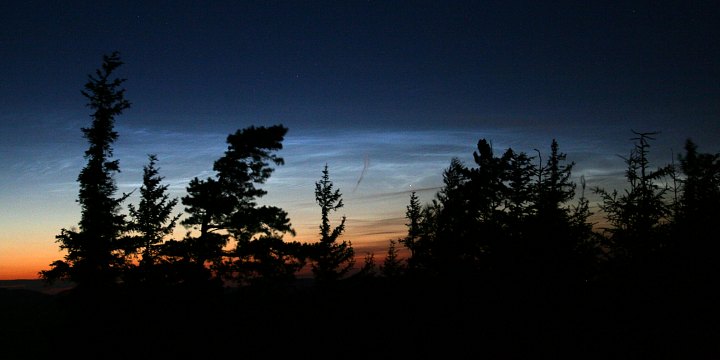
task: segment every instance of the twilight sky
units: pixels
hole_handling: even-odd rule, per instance
[[[614,4],[604,1],[436,1],[210,1],[86,1],[5,1],[0,6],[0,227],[0,279],[33,278],[52,261],[63,257],[53,237],[64,227],[74,227],[79,219],[76,176],[84,164],[83,153],[87,145],[79,128],[90,125],[90,113],[80,92],[89,74],[101,64],[102,55],[118,49],[125,63],[116,74],[128,79],[125,86],[132,107],[117,119],[115,154],[123,172],[116,178],[121,191],[128,192],[139,187],[147,153],[155,153],[174,196],[181,197],[190,178],[211,175],[212,163],[226,150],[225,137],[239,128],[280,123],[290,128],[281,153],[287,164],[277,169],[265,187],[270,193],[261,201],[287,209],[300,241],[315,241],[320,210],[314,202],[314,185],[326,163],[346,205],[340,212],[348,217],[346,236],[360,254],[373,249],[381,256],[388,241],[404,234],[404,213],[410,191],[417,190],[423,202],[431,201],[452,156],[472,165],[472,152],[479,137],[491,140],[498,153],[509,147],[534,154],[535,147],[546,154],[553,137],[576,165],[574,176],[584,175],[591,187],[619,188],[624,164],[617,155],[626,155],[632,147],[632,131],[661,131],[651,149],[655,166],[669,163],[689,137],[705,152],[720,152],[720,3],[716,1],[625,1]]]

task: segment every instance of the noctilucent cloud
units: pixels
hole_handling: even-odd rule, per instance
[[[336,216],[347,215],[347,234],[360,255],[372,250],[381,256],[389,241],[405,234],[404,215],[410,191],[417,191],[422,202],[429,202],[442,184],[442,172],[454,156],[472,166],[472,153],[479,138],[489,139],[498,153],[509,147],[519,151],[547,153],[553,137],[575,165],[574,177],[584,176],[589,186],[622,188],[623,159],[632,148],[632,131],[660,131],[650,149],[654,166],[673,162],[689,137],[705,152],[720,152],[720,26],[720,4],[714,1],[599,2],[473,1],[433,2],[333,1],[293,2],[124,2],[98,1],[58,3],[24,1],[0,4],[0,228],[0,279],[31,278],[63,255],[53,238],[61,229],[76,226],[79,219],[76,176],[84,164],[83,153],[87,145],[79,128],[89,125],[90,113],[80,92],[89,75],[101,64],[102,55],[118,49],[125,64],[118,70],[133,106],[115,121],[119,137],[114,147],[122,172],[116,177],[121,193],[138,189],[148,153],[158,154],[160,170],[174,197],[181,197],[190,178],[212,176],[212,162],[226,150],[225,137],[241,127],[282,124],[290,128],[280,155],[286,159],[264,186],[269,194],[260,201],[287,209],[300,241],[316,241],[320,211],[314,201],[314,185],[326,163],[336,187],[342,191],[345,205]]]

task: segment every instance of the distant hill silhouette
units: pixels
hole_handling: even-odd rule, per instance
[[[56,294],[71,289],[76,285],[68,281],[60,281],[50,284],[40,279],[19,279],[17,280],[0,280],[0,289],[13,290],[24,290],[33,291],[45,294]]]

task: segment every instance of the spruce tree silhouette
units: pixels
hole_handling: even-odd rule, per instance
[[[616,189],[610,192],[598,187],[592,190],[601,197],[600,209],[605,213],[610,227],[604,230],[609,236],[615,259],[626,264],[641,267],[643,263],[664,245],[666,232],[663,226],[668,220],[670,213],[670,207],[665,199],[669,187],[659,185],[658,181],[668,174],[668,166],[662,167],[651,171],[648,157],[650,142],[658,132],[647,132],[643,133],[632,131],[637,137],[633,138],[635,145],[629,156],[624,158],[627,168],[625,175],[627,182],[627,188],[621,196]]]
[[[568,231],[574,251],[571,260],[569,274],[576,280],[580,282],[590,283],[591,280],[597,280],[599,276],[599,268],[605,256],[605,252],[603,248],[603,239],[602,235],[594,231],[595,223],[590,222],[590,218],[593,214],[590,210],[590,202],[585,194],[587,187],[584,176],[580,176],[580,195],[577,199],[576,204],[569,207],[569,227]]]
[[[466,167],[459,159],[453,158],[449,166],[443,172],[444,187],[436,194],[437,228],[436,238],[433,242],[431,253],[439,273],[449,276],[459,276],[472,273],[480,252],[479,244],[474,236],[475,222],[470,214],[465,193],[468,180]]]
[[[168,235],[172,235],[176,225],[182,214],[172,214],[179,200],[175,198],[171,199],[167,192],[169,185],[161,184],[164,178],[159,175],[159,170],[156,165],[159,158],[154,154],[149,154],[148,163],[143,169],[143,183],[140,189],[140,201],[137,207],[132,204],[128,204],[128,211],[131,218],[128,225],[129,235],[123,240],[127,243],[123,246],[127,255],[140,255],[141,257],[135,276],[129,281],[155,283],[163,277],[159,274],[156,265],[162,260],[161,256],[162,243]]]
[[[486,139],[480,139],[477,144],[477,150],[473,152],[474,163],[478,166],[470,170],[469,175],[469,179],[472,185],[467,189],[470,203],[470,210],[484,223],[491,223],[497,221],[498,214],[505,200],[504,197],[507,192],[505,181],[505,174],[507,167],[507,159],[499,158],[495,156],[491,145]]]
[[[503,199],[501,209],[503,213],[495,213],[499,217],[494,222],[503,228],[502,235],[496,238],[495,244],[496,255],[499,255],[499,261],[509,274],[516,277],[514,281],[523,280],[527,287],[527,280],[534,283],[535,279],[527,279],[528,275],[537,275],[535,271],[537,254],[535,247],[543,246],[530,236],[529,219],[533,216],[535,211],[534,206],[536,198],[535,192],[536,188],[531,182],[536,170],[532,162],[533,158],[522,152],[517,152],[508,148],[499,159],[504,168],[499,175],[501,181],[505,184],[504,193],[499,194]]]
[[[405,215],[409,221],[408,236],[404,241],[404,245],[412,247],[408,271],[433,273],[445,276],[472,276],[488,263],[483,261],[489,248],[495,244],[500,233],[499,209],[503,202],[506,190],[503,178],[506,167],[504,160],[494,157],[489,143],[483,139],[478,142],[478,152],[474,153],[478,168],[468,169],[458,158],[453,158],[449,166],[443,172],[443,186],[432,201],[421,208],[413,194]]]
[[[377,267],[376,262],[374,258],[374,253],[370,252],[367,252],[363,260],[363,265],[353,277],[358,278],[372,278],[376,276]]]
[[[441,210],[441,206],[436,198],[420,207],[420,214],[418,218],[418,229],[417,236],[413,241],[411,255],[408,259],[408,274],[424,276],[437,273],[437,263],[436,248],[438,236],[438,215]],[[407,242],[402,243],[407,247]]]
[[[66,259],[54,261],[51,265],[51,269],[40,273],[41,277],[47,280],[68,279],[83,287],[101,287],[115,283],[116,279],[124,265],[124,259],[118,252],[120,235],[125,228],[125,218],[120,212],[120,204],[128,196],[114,197],[117,189],[113,175],[119,171],[119,160],[110,160],[113,155],[112,145],[119,135],[114,129],[115,118],[131,105],[124,97],[125,91],[121,86],[125,79],[112,78],[114,71],[123,64],[117,51],[111,54],[103,56],[102,66],[89,79],[82,94],[89,100],[87,106],[93,110],[91,127],[81,129],[90,146],[85,152],[86,165],[81,171],[77,179],[80,187],[77,201],[81,208],[81,219],[79,223],[79,230],[63,229],[56,239],[62,249],[67,251]]]
[[[380,272],[384,277],[389,278],[396,278],[402,275],[404,268],[397,249],[395,240],[391,240],[390,239],[386,256],[380,268]]]
[[[410,222],[406,224],[408,232],[406,237],[399,240],[401,244],[405,246],[410,251],[410,255],[408,259],[408,266],[412,266],[414,256],[417,249],[417,243],[419,240],[421,232],[420,228],[422,211],[422,207],[420,204],[419,199],[415,191],[413,191],[410,196],[409,203],[406,208],[405,218]]]
[[[532,184],[532,177],[536,171],[535,167],[532,163],[533,158],[522,152],[516,152],[509,148],[502,156],[502,160],[506,165],[506,171],[501,175],[506,184],[506,188],[505,198],[503,202],[503,207],[507,215],[507,219],[510,231],[516,230],[520,232],[511,236],[518,238],[522,237],[523,224],[528,217],[534,212],[533,205],[535,202],[535,190]]]
[[[587,278],[587,267],[578,263],[580,258],[586,259],[592,246],[587,242],[591,240],[581,229],[588,229],[586,223],[589,213],[587,201],[583,194],[576,208],[571,208],[569,202],[575,198],[576,184],[571,181],[573,162],[566,163],[566,154],[560,152],[558,142],[553,138],[550,148],[550,153],[545,164],[541,164],[531,170],[538,176],[533,188],[534,212],[528,220],[526,237],[531,256],[529,260],[531,272],[537,275],[545,286],[551,282],[568,284],[568,281],[581,281]]]
[[[473,157],[476,167],[469,169],[468,174],[469,183],[465,192],[465,196],[468,200],[468,207],[471,217],[475,220],[472,224],[478,246],[482,250],[484,267],[497,270],[501,268],[514,267],[510,262],[505,260],[508,246],[512,242],[506,241],[508,237],[505,224],[505,214],[504,210],[507,200],[508,187],[507,182],[508,162],[507,153],[502,157],[495,156],[490,142],[485,139],[480,139],[477,144],[477,150],[473,152]]]
[[[343,216],[340,222],[335,228],[331,227],[329,216],[333,212],[343,207],[342,196],[339,189],[333,189],[333,183],[330,179],[327,163],[323,170],[321,179],[315,183],[315,199],[321,210],[320,241],[315,244],[312,267],[315,278],[319,283],[330,283],[344,277],[354,267],[354,250],[351,243],[344,240],[338,242],[339,237],[345,229],[346,216]]]
[[[538,174],[538,184],[536,206],[539,217],[544,218],[554,218],[565,219],[567,215],[567,209],[563,205],[574,198],[576,186],[570,179],[575,162],[565,163],[567,155],[559,151],[559,146],[556,140],[552,139],[550,155],[545,165],[540,167],[535,170]]]
[[[680,253],[682,262],[678,267],[688,279],[692,279],[700,286],[705,287],[717,284],[720,277],[720,266],[716,260],[716,255],[720,250],[720,244],[717,240],[717,231],[715,227],[720,220],[720,163],[720,154],[699,153],[696,146],[691,140],[687,140],[685,146],[685,155],[679,156],[681,172],[685,175],[680,184],[682,191],[676,218],[675,240],[672,249]]]

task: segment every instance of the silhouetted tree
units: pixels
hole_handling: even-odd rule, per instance
[[[566,154],[559,152],[559,145],[554,138],[551,144],[551,152],[546,165],[537,169],[539,176],[536,205],[537,211],[541,218],[555,218],[564,219],[567,215],[567,208],[563,205],[574,198],[576,185],[570,179],[574,162],[566,163]]]
[[[443,181],[444,185],[437,195],[437,202],[435,207],[437,224],[436,235],[432,245],[432,258],[436,263],[436,269],[443,273],[456,275],[469,272],[475,266],[477,257],[481,251],[480,246],[475,236],[475,231],[476,220],[469,211],[468,200],[466,195],[468,178],[468,170],[459,159],[453,158],[449,166],[443,173]]]
[[[113,175],[119,171],[119,160],[110,160],[113,155],[112,145],[119,135],[114,129],[115,118],[131,105],[124,97],[125,91],[121,86],[125,79],[113,78],[113,72],[123,64],[117,51],[103,57],[102,66],[89,79],[82,94],[89,100],[87,106],[93,110],[91,127],[81,129],[90,146],[85,152],[86,165],[81,171],[77,179],[80,187],[77,201],[81,208],[81,218],[78,230],[64,228],[56,238],[60,244],[60,248],[67,251],[64,261],[60,260],[53,263],[50,270],[41,272],[41,276],[47,280],[67,278],[83,286],[96,287],[114,283],[120,271],[125,265],[124,258],[118,254],[118,240],[125,227],[125,218],[120,212],[120,204],[127,196],[115,197],[117,187]]]
[[[428,273],[426,272],[434,273],[437,269],[436,252],[435,248],[437,244],[438,236],[438,217],[441,207],[437,199],[433,199],[431,203],[426,204],[421,207],[418,225],[418,236],[415,240],[413,245],[414,249],[412,257],[409,260],[409,270],[413,272]]]
[[[502,230],[498,235],[497,231],[493,240],[494,245],[489,248],[495,252],[494,256],[507,269],[524,276],[531,272],[535,274],[537,264],[535,260],[541,256],[537,251],[537,247],[545,246],[542,240],[531,236],[532,231],[530,221],[531,216],[535,216],[536,190],[532,183],[532,177],[537,172],[532,162],[533,158],[522,152],[516,152],[510,148],[505,151],[499,161],[502,166],[499,170],[497,175],[504,183],[504,193],[499,194],[502,200],[502,212],[495,212],[496,218],[492,221],[486,221],[485,226],[501,225]]]
[[[468,178],[471,184],[467,190],[467,194],[469,201],[470,210],[475,218],[485,224],[495,223],[502,217],[501,213],[507,190],[507,185],[505,184],[506,174],[508,166],[507,161],[507,156],[501,158],[495,157],[490,143],[485,139],[480,139],[477,144],[477,150],[473,152],[474,163],[478,166],[469,170]]]
[[[419,201],[417,194],[413,191],[410,196],[410,201],[406,208],[405,218],[409,221],[406,225],[408,229],[408,232],[406,237],[399,240],[399,242],[407,248],[410,252],[408,259],[407,258],[408,267],[413,267],[418,259],[414,259],[416,250],[418,249],[418,243],[421,237],[422,207]]]
[[[406,209],[405,217],[410,222],[406,224],[408,230],[408,235],[399,241],[410,251],[410,257],[414,254],[416,242],[420,235],[420,227],[422,207],[421,206],[418,198],[416,192],[412,191],[410,197],[410,202]]]
[[[686,155],[680,155],[680,167],[685,177],[682,181],[681,210],[680,208],[681,216],[683,221],[694,221],[700,224],[712,224],[712,220],[716,219],[720,212],[720,208],[717,206],[720,201],[720,154],[698,153],[697,146],[691,140],[687,140],[685,146]]]
[[[589,211],[587,199],[583,196],[577,206],[571,210],[569,203],[575,196],[575,184],[570,180],[573,163],[565,163],[566,155],[560,152],[557,142],[553,139],[550,155],[546,161],[537,166],[533,164],[534,157],[508,148],[500,157],[496,157],[489,142],[481,138],[473,155],[477,167],[468,168],[455,158],[443,174],[444,185],[433,202],[421,210],[413,195],[407,212],[409,235],[414,246],[411,270],[417,263],[436,270],[443,274],[466,275],[493,269],[499,274],[519,276],[529,281],[561,278],[560,274],[575,273],[580,259],[589,257],[590,249],[597,250],[591,227],[587,222]],[[423,260],[418,254],[428,254]]]
[[[506,160],[494,157],[490,144],[483,139],[478,142],[478,150],[474,155],[478,168],[467,168],[458,158],[453,158],[449,166],[443,171],[443,186],[431,203],[424,206],[420,212],[417,229],[418,235],[414,243],[414,250],[410,269],[428,271],[446,276],[454,276],[474,274],[485,264],[483,260],[486,256],[489,249],[499,243],[498,238],[502,231],[502,222],[505,217],[501,209],[505,203],[507,188],[504,182],[508,166]],[[405,217],[416,217],[417,204],[411,204]]]
[[[712,286],[720,281],[720,266],[717,260],[717,256],[720,251],[720,243],[717,238],[717,225],[720,221],[720,154],[699,153],[696,145],[691,140],[687,140],[685,146],[685,155],[680,156],[680,168],[684,176],[681,182],[682,191],[676,217],[675,241],[672,251],[680,254],[681,263],[677,265],[679,271],[688,278],[695,282],[702,282],[704,286]]]
[[[396,278],[402,274],[403,270],[402,260],[398,258],[399,253],[396,247],[396,240],[390,240],[386,256],[380,269],[382,275],[387,278]]]
[[[377,270],[377,266],[374,257],[374,253],[370,252],[367,252],[364,258],[362,267],[351,277],[356,278],[372,278],[376,276]]]
[[[216,271],[240,281],[260,275],[271,276],[269,272],[274,269],[280,271],[276,276],[285,277],[288,271],[297,267],[297,262],[288,260],[293,256],[283,242],[279,241],[285,233],[295,234],[284,210],[273,206],[257,206],[256,200],[265,195],[266,191],[258,187],[268,179],[274,170],[270,164],[283,165],[285,160],[274,153],[282,148],[282,142],[288,129],[280,125],[268,127],[250,127],[239,130],[227,138],[228,148],[223,157],[214,162],[216,177],[203,180],[193,179],[188,187],[188,195],[182,199],[190,216],[182,223],[199,231],[199,236],[186,238],[190,251],[195,257],[194,262],[202,266],[208,261]],[[234,247],[228,251],[223,250],[234,239]],[[287,262],[288,268],[279,267],[279,262]]]
[[[297,272],[305,265],[306,255],[309,251],[306,249],[307,245],[296,242],[285,242],[281,237],[273,235],[269,236],[263,235],[246,243],[242,246],[238,246],[231,255],[237,258],[234,269],[237,273],[236,279],[249,282],[286,283],[294,280]]]
[[[189,231],[181,242],[169,242],[165,251],[171,258],[183,262],[188,277],[198,280],[206,280],[211,275],[206,266],[208,262],[217,266],[221,264],[224,253],[223,249],[229,240],[228,235],[224,230],[224,218],[232,209],[232,201],[224,191],[219,181],[212,178],[201,179],[195,178],[189,182],[186,190],[188,194],[182,198],[182,203],[185,207],[185,212],[189,215],[181,222],[185,226],[195,230],[199,233],[194,237]]]
[[[161,181],[165,178],[159,175],[159,170],[156,166],[158,160],[156,155],[151,154],[147,165],[143,169],[143,184],[140,189],[140,201],[137,207],[132,204],[128,204],[128,210],[131,218],[128,229],[138,235],[132,237],[133,245],[130,252],[142,254],[140,265],[153,265],[157,260],[158,250],[157,245],[163,242],[165,237],[172,234],[177,222],[182,214],[172,215],[173,210],[179,201],[175,198],[171,199],[167,192],[169,184],[161,185]]]
[[[290,250],[290,247],[300,249],[299,244],[288,245],[281,240],[286,233],[295,235],[285,211],[275,206],[258,206],[256,201],[268,193],[257,186],[266,182],[274,170],[271,165],[284,165],[284,159],[276,154],[282,147],[282,142],[288,129],[279,125],[268,127],[248,127],[228,136],[228,149],[223,156],[215,162],[214,169],[217,173],[219,182],[232,203],[232,210],[224,216],[224,226],[235,241],[235,248],[231,251],[227,264],[239,280],[260,276],[286,278],[302,265],[302,261],[298,260]],[[249,273],[250,268],[255,271]],[[273,274],[271,270],[278,270]]]
[[[536,196],[535,189],[532,185],[532,177],[536,170],[532,162],[533,158],[522,152],[516,152],[509,148],[503,155],[500,162],[505,165],[505,171],[498,174],[505,183],[505,193],[503,197],[503,206],[508,224],[508,231],[521,231],[523,222],[534,212],[533,206],[536,201]],[[519,233],[514,235],[519,237],[523,235]]]
[[[149,281],[156,275],[160,276],[154,268],[160,259],[161,244],[167,236],[172,234],[181,214],[172,215],[172,213],[179,200],[175,198],[171,199],[167,191],[169,185],[161,184],[164,177],[159,175],[159,170],[156,166],[158,160],[156,155],[150,154],[148,158],[148,163],[143,169],[143,183],[140,189],[140,201],[137,207],[132,204],[128,204],[128,210],[131,218],[128,224],[128,229],[131,235],[125,238],[125,247],[126,254],[136,254],[141,255],[139,266],[139,281]]]
[[[351,243],[344,240],[338,242],[339,236],[344,232],[346,218],[344,215],[339,224],[332,229],[329,217],[330,213],[338,210],[343,207],[342,196],[339,189],[333,189],[333,183],[329,177],[329,172],[327,163],[323,170],[321,179],[315,183],[315,198],[321,210],[320,241],[316,244],[312,267],[316,280],[323,282],[338,280],[344,276],[351,270],[354,265],[354,250]]]
[[[593,230],[595,224],[590,222],[589,218],[592,214],[589,199],[585,196],[586,184],[584,177],[580,176],[581,192],[576,204],[570,207],[569,216],[569,238],[572,239],[572,245],[574,252],[570,267],[571,275],[582,281],[587,281],[598,276],[598,266],[601,260],[606,260],[605,255],[603,237]]]
[[[575,282],[587,280],[593,267],[594,259],[597,254],[597,239],[592,233],[592,225],[587,222],[590,215],[588,201],[584,194],[585,185],[582,179],[583,193],[574,207],[568,203],[575,198],[576,184],[571,181],[573,162],[566,163],[566,154],[560,152],[558,142],[553,138],[550,149],[550,153],[544,165],[540,163],[535,169],[537,176],[534,198],[534,213],[526,226],[528,239],[530,272],[541,277],[543,282],[567,283],[569,281]]]
[[[650,143],[656,133],[641,133],[632,131],[638,137],[631,139],[636,141],[634,149],[625,160],[627,167],[625,174],[628,184],[622,195],[616,190],[609,192],[600,188],[593,189],[601,198],[600,208],[606,215],[610,228],[606,229],[612,243],[614,256],[635,262],[640,262],[664,245],[662,238],[665,230],[660,228],[667,219],[670,210],[664,199],[668,187],[662,187],[656,182],[667,174],[667,167],[650,171],[648,155]]]
[[[472,221],[469,223],[475,236],[478,255],[478,263],[485,267],[495,268],[508,266],[507,254],[513,242],[508,241],[506,208],[507,206],[509,158],[510,152],[506,151],[502,157],[495,156],[491,145],[486,139],[480,139],[477,144],[477,150],[473,152],[473,157],[476,167],[469,169],[468,174],[469,182],[464,195],[468,200],[468,207]]]

